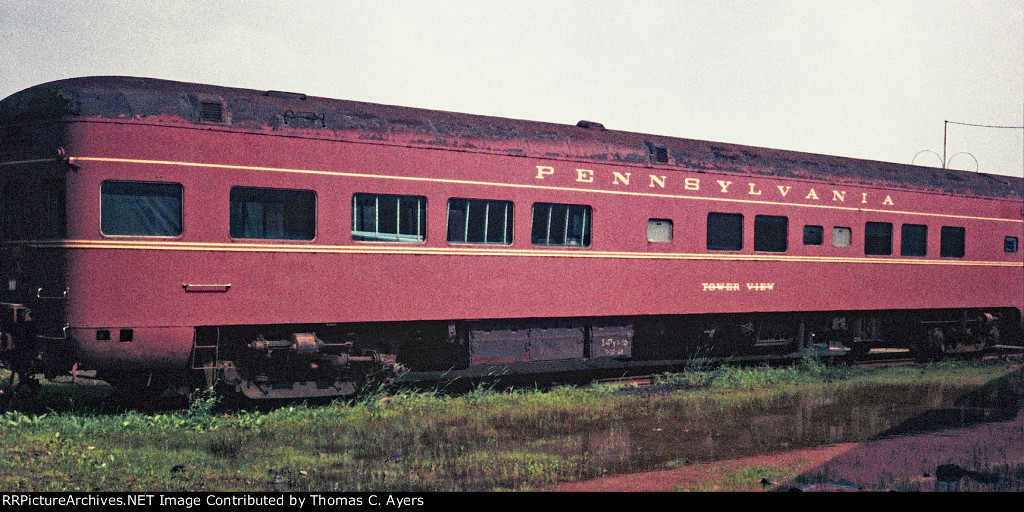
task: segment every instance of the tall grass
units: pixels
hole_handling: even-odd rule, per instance
[[[193,394],[185,411],[152,413],[71,406],[47,411],[9,410],[0,415],[0,491],[110,490],[123,491],[277,490],[404,491],[529,489],[667,462],[672,456],[638,449],[648,436],[661,436],[660,430],[685,419],[689,426],[672,432],[682,440],[693,425],[720,425],[743,420],[726,419],[774,397],[773,390],[786,388],[785,401],[804,389],[813,390],[833,382],[863,380],[862,371],[829,367],[807,359],[792,367],[703,366],[659,377],[664,389],[656,393],[636,393],[629,388],[601,385],[557,387],[547,391],[519,388],[501,391],[485,384],[460,395],[439,390],[368,394],[352,400],[316,405],[295,403],[271,409],[226,409],[219,406],[219,396],[206,392]],[[1014,369],[1010,364],[999,367],[936,367],[891,377],[898,369],[878,371],[871,376],[882,381],[903,378],[984,382]]]
[[[773,386],[819,382],[829,382],[850,378],[859,370],[839,365],[828,365],[819,359],[811,357],[801,359],[795,366],[772,367],[764,363],[752,366],[722,365],[715,366],[709,361],[699,361],[688,365],[680,372],[660,374],[656,376],[656,381],[662,384],[692,389],[716,389],[720,390],[739,389],[757,389]]]

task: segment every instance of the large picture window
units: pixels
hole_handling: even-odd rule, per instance
[[[533,208],[532,241],[534,245],[575,246],[586,247],[590,245],[592,211],[591,206],[543,203],[534,203]]]
[[[311,240],[315,237],[316,195],[312,190],[297,190],[245,187],[233,187],[230,192],[230,234],[232,238],[263,239]]]
[[[182,232],[182,185],[175,183],[120,181],[104,181],[101,185],[101,232],[106,235],[137,236],[179,236]]]
[[[400,242],[411,243],[425,241],[426,219],[426,197],[420,196],[373,194],[360,193],[353,196],[353,219],[352,236],[353,240]]]
[[[447,241],[453,243],[464,243],[508,245],[512,243],[513,229],[513,203],[509,201],[453,198],[448,200],[448,220]]]

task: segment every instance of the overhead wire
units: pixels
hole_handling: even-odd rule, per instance
[[[968,123],[953,121],[946,120],[945,123],[967,126],[988,128],[1007,129],[1024,129],[1024,126],[1012,126],[990,125],[984,125],[980,124]]]

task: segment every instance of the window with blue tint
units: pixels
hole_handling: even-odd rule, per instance
[[[315,237],[316,195],[312,190],[299,190],[247,187],[233,187],[230,192],[230,234],[231,238],[258,239],[311,240]]]
[[[120,181],[104,181],[101,185],[101,230],[104,235],[137,236],[179,236],[182,232],[182,185],[175,183]]]
[[[448,218],[447,241],[451,243],[462,243],[508,245],[512,243],[513,229],[513,203],[509,201],[474,199],[453,198],[448,201]]]
[[[426,197],[419,196],[359,193],[353,195],[353,213],[352,236],[353,240],[413,243],[425,241],[426,224]]]
[[[1004,239],[1004,252],[1010,254],[1018,252],[1018,243],[1019,241],[1017,237],[1006,236]]]
[[[584,205],[554,204],[550,203],[533,203],[533,221],[531,233],[532,243],[538,245],[588,247],[591,241],[591,228],[592,210],[590,206]]]

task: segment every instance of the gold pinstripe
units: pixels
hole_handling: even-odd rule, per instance
[[[161,241],[75,240],[58,240],[54,241],[27,241],[5,242],[4,245],[23,244],[44,248],[161,250],[235,252],[283,252],[306,253],[438,255],[594,258],[733,261],[786,261],[791,262],[971,266],[1024,267],[1024,262],[1014,262],[893,258],[831,257],[755,254],[682,253],[602,251],[567,249],[514,249],[502,247],[451,247],[401,246],[385,244],[347,245],[240,243],[223,244],[196,242]],[[547,190],[738,203],[926,216],[962,219],[1024,223],[1024,219],[1012,219],[824,205],[656,193],[478,181],[287,168],[157,160],[99,157],[68,157],[69,162],[95,162],[122,163],[306,174],[454,184]],[[47,162],[53,159],[41,159],[4,163],[0,165]]]
[[[1013,219],[993,217],[983,217],[947,214],[865,208],[847,206],[825,205],[742,199],[614,190],[590,189],[529,184],[504,183],[470,180],[460,180],[411,176],[402,176],[332,171],[224,164],[102,157],[70,157],[68,162],[96,162],[195,167],[238,170],[306,174],[389,180],[487,186],[540,190],[567,191],[588,193],[707,201],[823,209],[935,217],[1020,223],[1024,224],[1024,219]]]
[[[924,265],[969,266],[1024,267],[1024,261],[998,261],[904,258],[830,257],[763,254],[667,253],[615,251],[595,251],[587,249],[514,249],[500,246],[476,247],[439,247],[362,244],[358,245],[340,245],[233,243],[227,244],[165,241],[64,240],[7,242],[3,245],[24,244],[40,248],[196,251],[223,252],[269,252],[292,253],[424,255],[542,257],[577,258],[641,259],[733,261],[770,261],[791,262]]]

